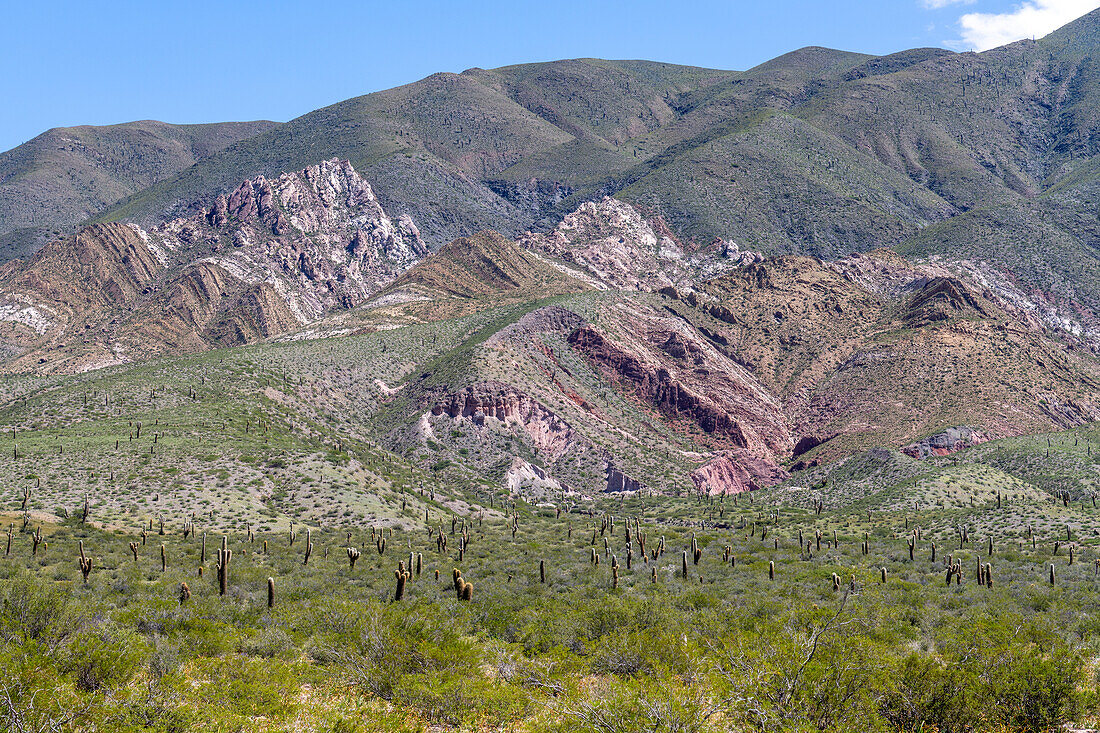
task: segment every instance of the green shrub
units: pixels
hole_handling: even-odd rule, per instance
[[[132,631],[125,630],[108,623],[83,629],[67,643],[62,655],[61,670],[72,676],[78,689],[89,691],[96,691],[121,687],[129,682],[150,656],[150,649],[144,640]]]

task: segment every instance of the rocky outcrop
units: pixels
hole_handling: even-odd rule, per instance
[[[175,220],[154,229],[149,235],[179,258],[206,253],[183,269],[214,265],[226,271],[248,288],[267,282],[282,296],[299,325],[314,322],[332,309],[357,306],[428,254],[414,223],[407,216],[392,220],[380,206],[371,188],[348,162],[334,159],[294,173],[286,173],[271,181],[262,176],[244,182],[227,196],[219,196],[211,208],[189,218]]]
[[[525,344],[534,336],[553,333],[565,335],[584,325],[586,321],[578,314],[559,305],[549,305],[532,311],[522,316],[519,320],[495,333],[486,341],[486,346],[499,347],[506,344]]]
[[[715,440],[718,446],[747,448],[762,456],[790,453],[791,440],[784,425],[779,405],[739,366],[722,357],[701,339],[676,330],[650,330],[647,348],[637,349],[612,340],[591,325],[583,325],[569,334],[568,343],[582,353],[615,382],[672,419],[690,423]],[[675,323],[658,319],[650,325],[668,327]]]
[[[633,206],[623,201],[607,197],[598,202],[585,202],[574,212],[568,215],[549,233],[528,233],[519,239],[519,244],[565,263],[569,267],[582,273],[596,286],[606,289],[656,291],[669,287],[691,288],[696,278],[714,276],[724,271],[760,259],[758,254],[741,251],[734,242],[722,242],[699,253],[689,253],[659,218],[651,222]]]
[[[905,313],[903,317],[909,327],[920,327],[932,323],[962,316],[970,316],[978,318],[989,317],[989,308],[981,303],[978,296],[972,292],[960,281],[954,278],[937,276],[915,280],[909,287],[914,291],[905,306]]]
[[[932,456],[943,456],[986,441],[990,439],[981,431],[968,426],[961,426],[947,429],[901,448],[902,453],[914,458],[926,458]]]
[[[744,451],[732,451],[721,453],[691,473],[691,479],[697,492],[712,495],[724,495],[756,490],[763,487],[774,485],[789,477],[784,470],[773,463]]]
[[[0,320],[26,325],[5,336],[8,348],[26,349],[26,353],[8,365],[9,369],[73,370],[158,354],[248,343],[299,330],[334,311],[357,306],[428,254],[414,223],[408,217],[390,218],[379,204],[371,188],[347,161],[332,160],[269,180],[261,175],[216,198],[211,207],[145,231],[123,224],[92,225],[71,239],[48,244],[28,263],[11,263],[0,272]]]
[[[606,486],[605,491],[609,493],[633,493],[643,491],[647,488],[643,483],[633,478],[614,465],[609,463],[606,470]]]
[[[545,469],[515,456],[505,476],[504,483],[510,494],[522,494],[529,497],[558,497],[570,488],[553,478]]]
[[[152,291],[165,270],[164,254],[137,228],[123,224],[94,224],[69,239],[52,242],[41,249],[27,262],[11,261],[0,272],[0,322],[7,322],[1,338],[5,350],[19,354],[6,365],[8,370],[75,371],[116,363],[120,360],[109,344],[110,319],[118,314],[126,314]]]
[[[692,421],[705,432],[728,439],[734,446],[747,447],[748,441],[740,424],[734,416],[722,410],[708,398],[673,380],[669,370],[650,368],[634,356],[616,347],[594,329],[590,327],[581,327],[569,336],[569,343],[615,374],[618,380],[632,387],[639,396],[673,417]]]
[[[135,302],[165,268],[157,252],[137,228],[122,224],[110,223],[89,226],[69,240],[59,240],[46,245],[23,267],[13,262],[7,269],[9,274],[0,281],[0,298],[14,298],[20,294],[52,304],[74,308],[127,306]]]
[[[479,424],[488,419],[520,426],[537,450],[550,461],[558,460],[575,445],[578,438],[576,431],[564,420],[537,401],[511,385],[494,382],[486,382],[468,386],[464,389],[446,396],[431,407],[431,415],[447,415],[453,418],[464,418]]]
[[[715,341],[682,320],[639,305],[633,308],[622,307],[609,314],[600,328],[588,322],[579,325],[567,334],[567,343],[586,358],[608,381],[656,412],[699,448],[717,450],[721,459],[692,475],[692,483],[718,493],[750,490],[776,483],[786,476],[777,463],[790,455],[794,444],[785,423],[782,405],[743,367],[718,348]]]

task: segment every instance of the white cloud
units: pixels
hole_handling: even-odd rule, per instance
[[[938,9],[953,5],[961,4],[968,5],[973,3],[977,0],[921,0],[921,5],[927,9]]]
[[[947,43],[952,47],[961,50],[983,51],[1025,38],[1040,38],[1100,6],[1100,0],[1027,0],[1007,13],[968,13],[960,17],[958,24],[961,30],[961,38]],[[945,0],[928,0],[932,2],[942,2]]]

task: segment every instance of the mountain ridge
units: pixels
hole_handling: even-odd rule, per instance
[[[113,125],[54,128],[11,150],[0,154],[0,244],[6,245],[4,259],[23,254],[41,244],[49,237],[68,232],[102,209],[244,139],[274,127],[279,123],[265,121],[178,125],[152,120],[143,120]],[[27,241],[21,248],[15,241],[21,237]]]

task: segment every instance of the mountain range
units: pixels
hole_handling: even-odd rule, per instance
[[[1073,427],[1100,419],[1100,160],[1098,153],[1100,10],[1038,41],[1023,41],[979,54],[921,48],[881,57],[808,47],[740,72],[639,61],[573,60],[437,74],[410,85],[347,100],[282,124],[265,122],[180,126],[149,122],[52,130],[0,157],[0,367],[7,374],[72,375],[263,342],[322,352],[335,340],[364,339],[396,360],[385,375],[363,365],[322,380],[334,399],[389,450],[453,466],[538,495],[572,489],[737,492],[783,482],[793,473],[884,445],[919,457],[999,438]]]

